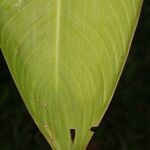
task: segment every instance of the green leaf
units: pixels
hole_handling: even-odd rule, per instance
[[[8,65],[14,80],[29,111],[38,127],[54,150],[84,150],[86,147],[93,133],[90,129],[97,126],[102,118],[109,104],[127,57],[128,52],[138,19],[142,4],[142,0],[0,0],[0,46]]]

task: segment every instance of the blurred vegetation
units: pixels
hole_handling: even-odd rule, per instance
[[[130,54],[122,76],[110,106],[99,127],[95,130],[95,134],[92,140],[89,145],[88,150],[150,150],[150,0],[145,0],[139,24],[132,45]],[[0,50],[0,150],[42,150],[49,150],[49,146],[41,134],[38,130],[30,116],[17,90],[11,77]]]

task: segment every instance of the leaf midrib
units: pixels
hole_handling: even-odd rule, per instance
[[[62,2],[61,0],[57,0],[56,7],[56,38],[55,42],[56,40],[55,45],[55,85],[56,89],[58,89],[59,79],[59,60],[60,46],[60,31],[61,17],[61,2]]]

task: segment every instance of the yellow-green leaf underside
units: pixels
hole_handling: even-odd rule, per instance
[[[0,46],[16,84],[27,107],[35,122],[51,146],[55,150],[84,150],[86,147],[93,133],[90,129],[98,125],[109,103],[124,65],[132,38],[137,22],[141,8],[142,0],[0,0]],[[71,140],[70,130],[75,131],[75,139]]]

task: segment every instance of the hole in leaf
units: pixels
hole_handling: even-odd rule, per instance
[[[91,129],[90,130],[95,133],[97,131],[98,127],[91,127]]]
[[[74,142],[75,136],[75,129],[70,129],[70,133],[72,142]]]

